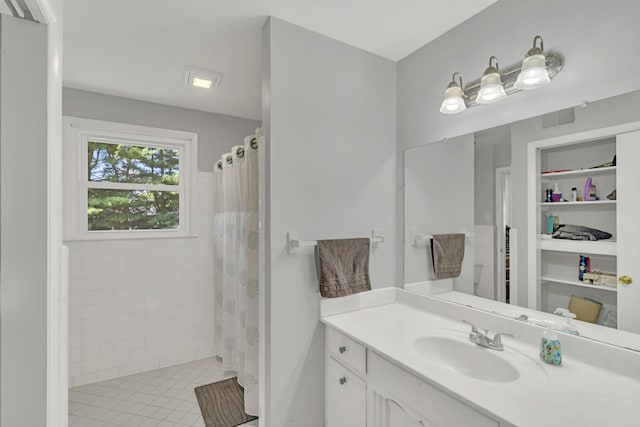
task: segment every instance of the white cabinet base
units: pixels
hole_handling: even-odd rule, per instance
[[[327,369],[326,394],[327,398],[326,427],[366,427],[366,382],[329,356],[327,363]]]
[[[342,335],[334,330],[327,328],[326,335],[326,427],[499,427],[499,422],[471,407],[405,370],[362,345]],[[354,365],[360,368],[356,372]],[[347,347],[341,352],[340,347]]]

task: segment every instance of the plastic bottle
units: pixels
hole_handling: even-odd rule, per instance
[[[552,194],[552,189],[548,188],[545,191],[545,198],[544,202],[548,203],[553,201]]]
[[[579,266],[579,272],[578,276],[580,281],[583,281],[584,276],[584,272],[585,273],[590,271],[590,265],[589,258],[581,255],[580,257]]]
[[[590,193],[592,185],[592,178],[590,177],[588,177],[585,184],[583,196],[584,201],[590,201]]]
[[[576,186],[571,189],[571,202],[575,202],[578,201],[577,190]]]
[[[553,234],[554,230],[554,215],[550,212],[548,213],[547,214],[547,225],[546,234],[550,234],[549,235]]]
[[[561,348],[561,344],[559,340],[558,335],[552,328],[555,322],[546,321],[546,330],[543,332],[540,344],[540,359],[544,362],[551,365],[561,365],[562,361]]]
[[[576,315],[566,310],[560,313],[565,320],[564,324],[560,326],[559,331],[567,333],[574,335],[579,335],[579,331],[573,321],[576,317]]]
[[[559,202],[563,201],[562,197],[562,193],[560,191],[557,183],[555,183],[554,186],[553,197],[553,201],[555,202]]]

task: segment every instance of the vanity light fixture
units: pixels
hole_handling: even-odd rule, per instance
[[[564,58],[562,54],[557,52],[544,52],[542,36],[536,35],[533,42],[533,47],[528,51],[524,60],[508,67],[499,69],[496,57],[492,56],[489,62],[489,66],[480,79],[471,82],[463,87],[461,78],[455,79],[460,73],[454,73],[453,81],[448,85],[445,94],[440,110],[444,114],[456,114],[476,105],[496,102],[511,94],[525,90],[534,89],[548,84],[562,69],[564,65]]]
[[[481,79],[480,89],[476,99],[478,103],[485,104],[496,102],[506,97],[507,96],[502,83],[501,76],[498,70],[498,62],[496,56],[491,56],[489,62],[489,66],[485,71]],[[495,61],[495,66],[491,64]]]
[[[443,114],[455,114],[464,111],[467,107],[464,98],[462,79],[460,73],[456,72],[452,76],[452,81],[448,86],[445,92],[445,96],[440,109]],[[456,76],[458,77],[458,81],[456,81]]]
[[[546,59],[543,53],[544,47],[542,36],[536,35],[533,41],[533,48],[528,51],[525,58],[522,63],[521,71],[514,85],[515,89],[526,90],[533,89],[545,86],[549,84],[551,80],[545,65]],[[537,47],[537,41],[540,41],[540,47]]]

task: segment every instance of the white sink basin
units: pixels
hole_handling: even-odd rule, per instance
[[[416,339],[414,345],[418,352],[430,360],[454,372],[470,377],[482,380],[496,382],[509,382],[517,380],[520,376],[519,371],[504,358],[497,355],[495,350],[484,348],[470,342],[446,337],[434,336],[429,336]]]

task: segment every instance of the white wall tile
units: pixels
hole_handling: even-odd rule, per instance
[[[70,309],[69,318],[71,363],[69,372],[71,385],[76,386],[141,372],[213,355],[213,274],[211,226],[212,220],[212,174],[200,172],[197,238],[112,241],[66,242],[70,249]]]

